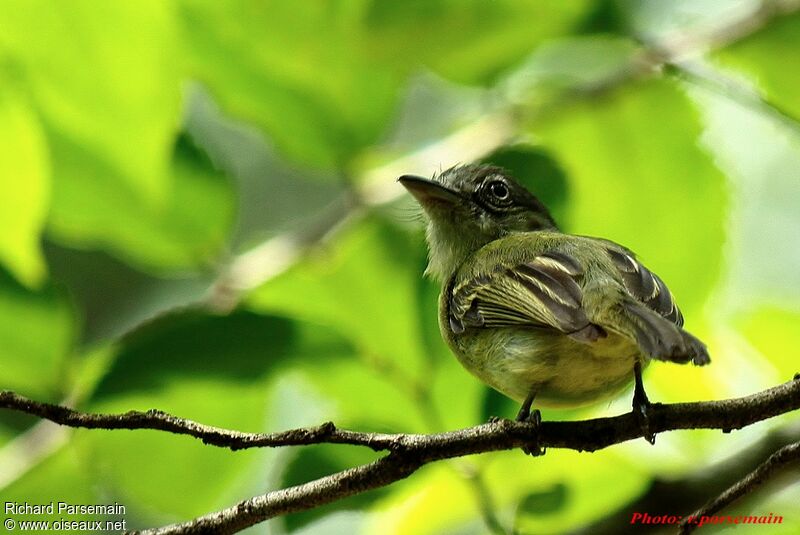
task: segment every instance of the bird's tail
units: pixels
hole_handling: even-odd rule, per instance
[[[694,336],[652,310],[638,302],[631,300],[623,303],[623,310],[622,319],[625,331],[634,338],[644,353],[654,359],[682,363],[691,362],[696,365],[701,366],[710,363],[710,358],[705,344]]]

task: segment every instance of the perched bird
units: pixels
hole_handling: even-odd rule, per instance
[[[534,398],[543,405],[577,406],[609,397],[635,381],[633,408],[647,440],[655,441],[647,425],[650,405],[642,384],[641,370],[652,360],[705,365],[711,361],[704,343],[683,329],[683,317],[665,283],[643,265],[629,249],[605,239],[561,233],[545,205],[501,168],[485,165],[465,165],[448,169],[432,179],[406,175],[398,180],[418,201],[426,214],[429,261],[426,273],[442,283],[438,315],[442,336],[463,366],[486,384],[522,404],[516,420],[540,422],[539,411],[530,412]]]

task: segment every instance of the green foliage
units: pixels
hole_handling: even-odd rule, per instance
[[[49,161],[40,124],[20,89],[6,80],[0,79],[7,86],[0,88],[0,122],[4,127],[0,132],[0,197],[2,201],[0,208],[0,224],[4,228],[14,228],[15,232],[3,232],[0,236],[0,260],[23,282],[30,286],[39,286],[45,276],[45,267],[39,245],[39,238],[44,226],[49,200]]]
[[[565,230],[613,239],[633,249],[674,291],[691,331],[708,342],[714,363],[705,370],[654,363],[645,379],[652,399],[672,402],[750,394],[796,373],[800,292],[800,179],[797,53],[800,46],[800,17],[786,13],[702,58],[707,80],[681,75],[681,65],[650,69],[642,41],[682,35],[704,41],[709,24],[736,21],[736,6],[717,2],[354,0],[312,2],[177,0],[44,2],[7,0],[0,16],[0,388],[90,411],[117,412],[157,408],[210,425],[259,433],[331,421],[342,427],[380,432],[439,432],[514,414],[515,404],[471,377],[444,347],[437,326],[438,286],[422,277],[426,262],[420,219],[395,181],[395,173],[432,173],[476,155],[511,170],[551,208]],[[435,464],[389,487],[255,527],[253,532],[485,533],[485,506],[505,529],[526,533],[562,533],[578,529],[637,499],[658,478],[681,478],[787,421],[788,415],[730,438],[713,432],[660,435],[656,448],[639,441],[592,454],[557,450],[535,460],[513,451]],[[232,452],[156,431],[55,431],[17,413],[0,412],[0,489],[8,501],[125,504],[129,529],[182,521],[265,491],[295,485],[378,458],[371,450],[342,446]],[[576,419],[629,411],[628,392],[609,404],[580,409],[544,411],[544,419]],[[797,518],[788,515],[798,489],[789,488],[773,498],[744,507],[785,513],[796,532]]]
[[[636,251],[642,261],[662,276],[680,301],[681,308],[693,314],[692,308],[705,302],[717,279],[724,240],[724,216],[726,204],[724,177],[714,166],[708,154],[699,149],[696,142],[700,127],[688,100],[673,82],[655,79],[601,97],[600,102],[582,102],[560,111],[559,116],[533,126],[545,146],[551,147],[571,178],[570,226],[568,231],[612,239]],[[648,230],[644,232],[634,221],[648,221]],[[651,217],[656,213],[667,217]]]

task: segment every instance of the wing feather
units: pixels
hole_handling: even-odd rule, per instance
[[[609,256],[621,275],[625,288],[631,296],[664,318],[679,326],[683,326],[683,317],[676,304],[673,296],[663,281],[634,258],[633,254],[614,247],[607,247]]]
[[[477,277],[455,286],[451,293],[449,314],[451,328],[456,333],[461,333],[467,327],[496,327],[518,325],[555,329],[568,334],[580,331],[591,325],[582,307],[582,294],[579,282],[585,272],[574,258],[562,253],[551,252],[537,256],[530,261],[511,268],[502,268],[490,274]]]

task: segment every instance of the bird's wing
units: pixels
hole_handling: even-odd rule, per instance
[[[620,247],[610,244],[607,251],[613,263],[622,277],[624,287],[631,296],[651,310],[678,326],[683,326],[684,319],[671,293],[662,280],[639,262],[632,253]]]
[[[457,334],[469,327],[487,327],[526,326],[553,329],[586,341],[602,336],[602,330],[591,324],[581,304],[582,294],[579,282],[584,274],[583,268],[572,256],[558,252],[549,252],[536,256],[525,263],[509,268],[504,268],[462,282],[454,286],[450,292],[449,307],[449,320],[451,329]]]
[[[652,358],[682,363],[691,361],[696,365],[704,365],[711,362],[706,347],[699,339],[682,329],[684,319],[676,304],[673,296],[662,280],[639,262],[631,252],[608,241],[607,251],[622,280],[630,299],[623,300],[620,304],[627,313],[617,317],[617,327],[633,335],[643,352]]]

